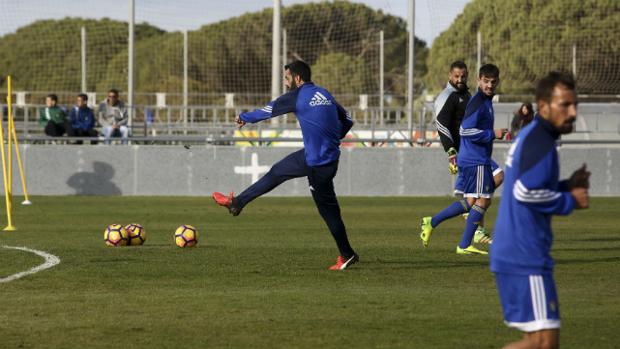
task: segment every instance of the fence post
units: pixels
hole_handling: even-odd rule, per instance
[[[576,59],[577,49],[576,44],[573,44],[572,49],[572,72],[575,79],[577,75],[577,63]]]
[[[414,86],[413,82],[414,72],[414,65],[415,61],[414,57],[415,27],[415,0],[409,0],[408,19],[409,36],[408,45],[408,103],[407,118],[410,141],[413,136],[412,136],[414,108]]]
[[[271,94],[272,101],[280,95],[281,77],[282,66],[280,61],[281,55],[281,36],[282,32],[281,23],[281,0],[274,0],[272,31],[272,71]],[[271,125],[278,125],[278,118],[271,118]]]
[[[128,113],[128,126],[130,130],[133,123],[134,105],[134,37],[135,9],[135,0],[129,0],[129,19],[128,48],[128,89],[127,93]]]
[[[477,33],[477,61],[476,76],[477,76],[479,69],[480,71],[481,63],[481,56],[482,44],[481,33],[479,30]]]
[[[187,130],[188,108],[188,31],[184,29],[183,34],[183,123],[184,129],[183,134],[187,136]]]
[[[379,74],[380,72],[379,83],[379,113],[381,120],[384,115],[384,32],[382,29],[380,32],[380,62]],[[373,135],[374,133],[374,123],[373,125]]]
[[[85,27],[81,27],[81,72],[82,76],[81,81],[81,89],[84,94],[87,90],[87,73],[86,60],[87,56],[86,47],[86,31]]]

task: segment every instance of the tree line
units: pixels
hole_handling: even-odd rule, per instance
[[[577,47],[577,74],[581,91],[592,93],[617,93],[620,82],[620,44],[616,34],[620,31],[620,6],[616,0],[571,1],[570,7],[562,0],[537,1],[531,0],[473,0],[448,29],[439,35],[430,50],[424,41],[416,39],[415,91],[418,96],[424,92],[437,93],[446,82],[449,63],[462,58],[471,68],[476,66],[476,35],[479,31],[483,40],[482,61],[496,63],[502,70],[502,93],[532,93],[534,81],[551,69],[572,69],[572,48]],[[287,37],[287,59],[305,59],[313,68],[314,80],[337,94],[377,94],[379,83],[379,32],[383,29],[385,40],[385,88],[387,94],[401,96],[406,94],[407,33],[405,20],[355,3],[337,1],[286,6],[282,11],[282,21]],[[113,86],[122,90],[127,84],[127,23],[108,19],[101,20],[67,18],[60,20],[40,20],[0,38],[0,72],[12,74],[15,90],[40,91],[81,91],[81,63],[80,28],[85,27],[87,34],[87,91],[106,91]],[[272,9],[265,9],[201,27],[188,33],[189,50],[189,88],[191,93],[213,93],[264,94],[270,92]],[[181,93],[183,79],[183,36],[181,32],[168,32],[146,23],[140,23],[135,28],[135,84],[137,93],[156,92]]]

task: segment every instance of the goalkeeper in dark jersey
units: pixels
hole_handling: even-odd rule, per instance
[[[438,96],[435,101],[434,108],[437,128],[442,145],[447,154],[448,160],[448,167],[450,174],[456,175],[458,171],[457,166],[457,159],[460,143],[459,129],[461,125],[468,101],[471,97],[467,84],[468,76],[468,69],[466,64],[462,61],[455,61],[450,65],[449,80],[445,88]],[[474,243],[493,243],[490,235],[481,223],[475,233],[474,238]],[[493,173],[493,178],[496,188],[502,184],[504,175],[503,171],[496,162],[492,160],[491,166]],[[468,208],[472,206],[474,200],[469,198]],[[455,190],[454,194],[461,197],[463,193]],[[463,215],[467,217],[467,213]]]

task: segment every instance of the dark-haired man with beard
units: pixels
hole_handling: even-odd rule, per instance
[[[231,192],[228,196],[218,192],[213,193],[213,198],[218,205],[226,207],[233,216],[239,215],[244,207],[257,197],[267,193],[289,179],[307,177],[309,182],[309,188],[319,212],[335,240],[340,253],[330,270],[343,270],[357,262],[359,258],[350,245],[334,188],[333,180],[337,172],[340,153],[340,141],[352,127],[353,122],[344,108],[340,106],[328,91],[312,82],[310,68],[304,61],[295,61],[285,66],[285,85],[290,91],[260,109],[243,113],[237,117],[236,122],[240,128],[247,123],[254,123],[288,113],[295,113],[302,131],[304,148],[289,155],[277,163],[262,178],[235,197]]]
[[[450,65],[449,80],[445,88],[437,97],[434,105],[436,125],[442,145],[448,156],[448,167],[450,174],[457,175],[458,171],[457,160],[461,139],[459,131],[466,109],[466,107],[471,97],[467,84],[468,80],[468,69],[466,64],[462,61],[457,60]],[[473,243],[492,244],[492,238],[485,228],[482,220],[474,233]],[[491,158],[491,167],[495,188],[499,187],[502,183],[503,179],[503,169]],[[474,198],[463,198],[461,204],[465,207],[471,207],[474,203]],[[463,196],[463,192],[457,188],[453,193],[458,197]],[[468,210],[463,215],[466,219],[468,216]]]
[[[550,253],[553,237],[551,221],[553,215],[568,215],[575,209],[586,209],[589,204],[589,173],[584,165],[572,174],[568,180],[559,181],[560,170],[558,153],[556,148],[558,136],[573,132],[577,114],[577,95],[573,76],[552,71],[538,83],[536,92],[537,114],[532,122],[520,131],[508,153],[506,164],[506,182],[496,222],[495,241],[491,248],[490,268],[495,275],[505,322],[508,326],[522,331],[524,335],[521,340],[507,345],[504,349],[554,349],[559,347],[560,314],[557,294],[553,277],[554,261]]]

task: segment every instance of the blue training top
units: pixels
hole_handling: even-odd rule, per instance
[[[471,98],[467,104],[466,110],[459,130],[459,134],[461,138],[457,163],[459,167],[466,167],[482,165],[490,166],[493,147],[493,140],[495,139],[494,126],[494,112],[492,104],[492,97],[486,95],[478,89],[476,94]]]
[[[343,107],[339,105],[327,90],[310,82],[306,82],[299,87],[292,90],[269,103],[263,108],[240,114],[241,120],[252,124],[273,117],[289,113],[295,113],[301,128],[305,151],[306,162],[308,166],[318,166],[328,164],[338,160],[340,155],[340,141],[352,127],[353,123],[350,116]]]
[[[550,254],[553,237],[551,227],[551,215],[568,215],[573,209],[575,204],[568,187],[568,181],[559,182],[559,158],[555,145],[560,133],[548,122],[536,114],[535,120],[521,131],[509,150],[507,158],[503,193],[496,222],[493,243],[490,250],[490,271],[526,275],[550,274],[553,270],[554,262]]]

